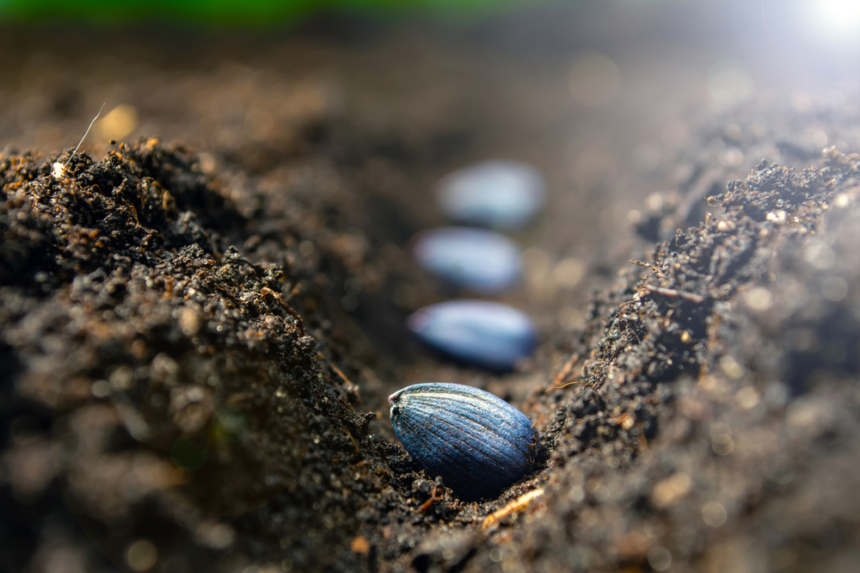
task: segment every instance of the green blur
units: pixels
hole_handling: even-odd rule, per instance
[[[295,20],[309,13],[322,10],[369,14],[383,16],[389,14],[416,14],[455,16],[466,16],[503,10],[515,4],[524,5],[527,0],[0,0],[0,20],[81,20],[104,23],[149,20],[175,20],[192,21],[221,25],[263,25]]]

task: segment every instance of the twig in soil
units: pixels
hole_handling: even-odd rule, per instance
[[[534,490],[523,495],[508,504],[501,509],[494,512],[487,516],[482,523],[481,528],[487,529],[498,523],[503,518],[511,514],[520,512],[528,508],[531,502],[544,494],[545,490],[543,488]]]
[[[330,360],[328,363],[329,365],[339,377],[343,380],[348,391],[352,392],[356,397],[359,405],[363,405],[361,399],[360,395],[358,391],[358,387],[348,379],[344,373],[333,363]]]
[[[350,432],[345,429],[343,430],[347,437],[355,448],[355,452],[357,453],[361,450],[360,449],[357,443]]]
[[[631,263],[641,266],[647,267],[652,269],[656,274],[662,278],[664,276],[662,272],[659,268],[652,264],[637,260],[630,260]]]
[[[260,292],[261,297],[271,296],[275,299],[283,310],[294,318],[296,319],[297,325],[300,333],[303,337],[305,334],[305,330],[303,322],[299,314],[288,305],[279,294],[267,287],[263,287]]]
[[[712,316],[712,321],[707,330],[708,336],[707,352],[712,354],[718,342],[718,333],[721,320],[721,316],[715,312]],[[708,361],[703,361],[699,370],[699,379],[702,380],[708,372]]]
[[[418,509],[419,512],[423,513],[427,511],[434,503],[438,499],[437,496],[438,487],[434,486],[431,492],[431,497],[422,504]]]
[[[579,358],[579,354],[575,353],[570,358],[559,373],[555,378],[552,385],[544,391],[547,393],[551,390],[564,388],[571,385],[580,383],[581,382],[575,381],[559,386],[559,384],[565,380],[572,370]]]
[[[698,304],[705,302],[705,297],[695,294],[668,288],[651,286],[652,285],[642,285],[641,288],[649,292],[672,298],[682,298]]]
[[[93,125],[100,115],[104,107],[105,103],[103,103],[95,117],[91,121],[83,136],[65,163],[61,164],[58,162],[53,163],[52,168],[52,174],[55,179],[60,179],[65,176],[65,168],[77,152],[84,140],[87,136]]]
[[[301,292],[303,287],[301,282],[297,282],[295,286],[291,290],[285,298],[285,302],[289,302],[293,297],[297,295]]]
[[[550,388],[546,391],[548,392],[548,390],[557,389],[561,389],[574,385],[583,384],[583,382],[579,381],[572,381],[570,382],[560,386]]]

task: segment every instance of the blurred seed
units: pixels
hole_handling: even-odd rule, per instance
[[[411,315],[408,320],[409,328],[425,343],[450,356],[491,370],[504,371],[513,369],[516,363],[533,352],[537,344],[537,331],[529,317],[516,309],[499,303],[475,300],[454,300],[426,307]]]
[[[453,285],[484,294],[498,293],[512,286],[519,281],[522,274],[519,249],[513,241],[497,233],[487,230],[463,227],[450,227],[425,231],[417,235],[412,249],[414,256],[422,268]]]
[[[533,167],[523,162],[500,160],[492,160],[475,164],[452,173],[441,180],[437,192],[437,199],[440,209],[451,219],[459,222],[497,228],[511,229],[520,227],[530,221],[543,207],[546,197],[546,185],[542,175]]]

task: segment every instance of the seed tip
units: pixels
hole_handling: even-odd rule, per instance
[[[397,391],[389,396],[388,398],[388,402],[390,406],[394,406],[395,403],[398,399],[401,392]]]

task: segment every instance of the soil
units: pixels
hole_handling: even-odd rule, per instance
[[[629,9],[597,4],[549,7],[459,26],[322,17],[293,31],[232,34],[152,27],[117,32],[51,27],[3,30],[0,40],[0,478],[0,571],[527,571],[853,571],[860,554],[860,386],[860,94],[856,85],[798,75],[740,14],[663,4]],[[446,223],[432,201],[438,178],[475,160],[499,157],[529,161],[546,173],[551,194],[546,214],[513,238],[525,245],[523,285],[499,298],[533,315],[543,338],[538,352],[509,375],[497,376],[446,362],[409,337],[403,319],[419,307],[458,296],[418,269],[408,254],[408,239],[422,229]],[[460,382],[490,390],[526,412],[540,432],[547,456],[528,478],[493,500],[465,503],[413,463],[392,434],[385,397],[400,387],[427,381]],[[609,56],[621,72],[621,89],[587,105],[571,96],[571,70],[580,55],[595,52]],[[732,56],[747,62],[755,88],[741,101],[721,106],[704,81],[712,62]],[[104,100],[135,109],[134,130],[116,144],[102,123],[77,155],[71,148]],[[738,38],[722,34],[734,22]]]

